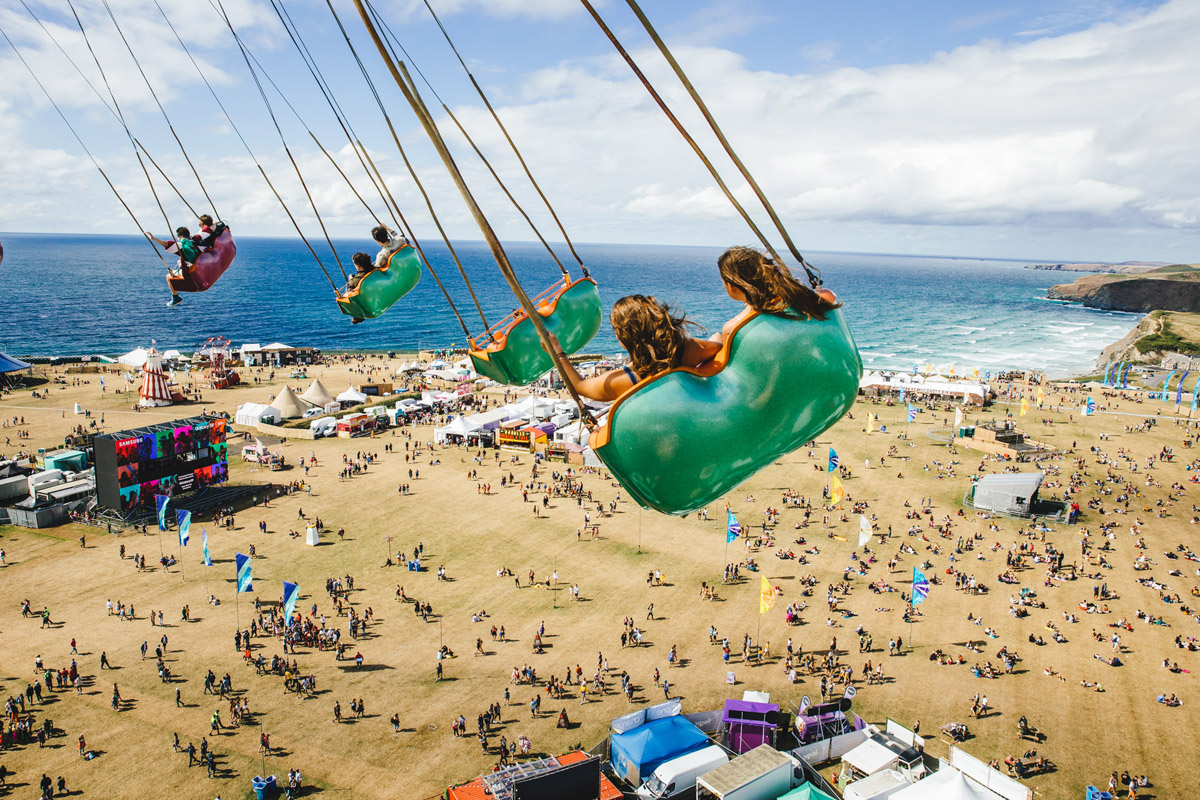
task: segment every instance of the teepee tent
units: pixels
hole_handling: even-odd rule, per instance
[[[277,410],[281,419],[292,419],[302,417],[307,409],[313,405],[297,397],[290,387],[285,386],[270,406]]]
[[[143,376],[141,386],[139,390],[140,397],[139,406],[146,407],[166,406],[172,404],[172,396],[161,363],[161,357],[157,350],[152,348],[147,353],[145,362],[142,368]]]
[[[324,407],[330,403],[335,402],[334,396],[323,385],[319,379],[315,379],[304,393],[300,397],[316,406]]]

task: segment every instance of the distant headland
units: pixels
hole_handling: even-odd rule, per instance
[[[1128,261],[1114,264],[1100,263],[1051,263],[1026,265],[1024,269],[1056,271],[1084,272],[1089,273],[1119,273],[1124,274],[1147,273],[1169,265],[1163,262]]]

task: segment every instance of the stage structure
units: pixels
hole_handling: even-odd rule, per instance
[[[228,478],[227,420],[211,417],[193,417],[120,432],[97,435],[93,439],[97,496],[100,505],[128,516],[142,507],[154,509],[157,495],[177,496],[226,482]]]

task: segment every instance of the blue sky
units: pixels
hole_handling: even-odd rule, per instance
[[[1194,76],[1199,73],[1200,9],[1192,2],[849,2],[644,0],[643,5],[778,208],[802,248],[1048,259],[1197,261],[1200,161],[1194,154],[1200,123]],[[727,244],[752,238],[694,157],[649,100],[576,0],[438,0],[433,3],[573,234],[579,241]],[[136,233],[136,229],[5,43],[0,46],[0,229]],[[222,213],[245,234],[292,235],[289,223],[162,22],[152,0],[109,1]],[[162,235],[163,224],[122,130],[19,4],[0,8],[0,26],[11,36],[146,225]],[[251,147],[309,234],[320,232],[239,54],[208,2],[161,0],[168,14],[183,31]],[[286,7],[417,232],[429,238],[434,228],[322,0],[287,0]],[[378,0],[377,4],[411,55],[550,237],[551,226],[424,8],[414,0]],[[226,1],[235,25],[281,89],[364,194],[370,185],[266,0]],[[100,0],[76,3],[131,128],[193,202],[204,203]],[[383,69],[349,0],[335,1],[446,227],[456,239],[481,238],[422,133]],[[372,221],[278,97],[270,99],[327,225],[338,235],[361,236]],[[609,0],[596,6],[710,153],[717,148],[623,1]],[[529,240],[531,235],[439,110],[438,121],[493,223],[505,238]],[[26,0],[103,92],[95,67],[61,2]],[[176,224],[190,215],[166,188],[167,212]],[[725,178],[747,199],[737,174],[718,159]]]

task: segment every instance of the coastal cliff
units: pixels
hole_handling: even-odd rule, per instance
[[[1080,263],[1038,264],[1026,265],[1024,269],[1055,271],[1062,271],[1096,273],[1146,273],[1168,265],[1161,262],[1123,262],[1118,264]]]
[[[1112,273],[1085,275],[1071,283],[1052,286],[1047,292],[1047,298],[1081,303],[1086,306],[1101,309],[1134,312],[1148,312],[1159,310],[1186,312],[1200,312],[1200,272],[1193,265],[1174,265],[1136,276]]]
[[[1194,314],[1165,311],[1154,311],[1142,319],[1125,337],[1104,349],[1099,356],[1096,363],[1097,369],[1102,369],[1107,363],[1126,361],[1144,364],[1158,364],[1168,354],[1181,354],[1191,356],[1200,356],[1200,314]]]

